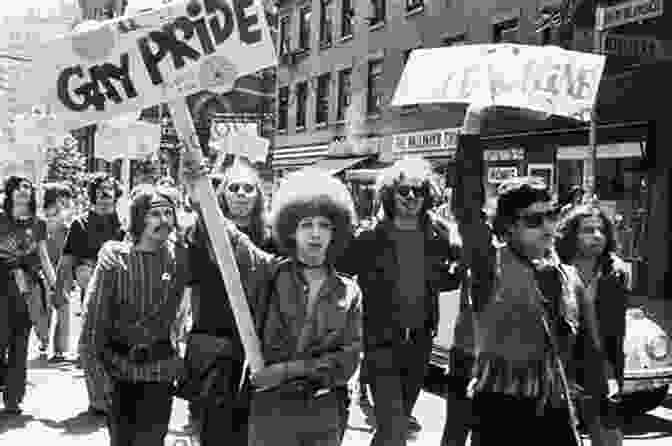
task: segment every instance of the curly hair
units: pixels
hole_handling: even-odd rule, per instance
[[[547,202],[553,200],[546,184],[543,180],[537,177],[526,176],[511,179],[501,183],[497,189],[496,208],[496,212],[493,221],[493,230],[499,239],[503,240],[510,225],[514,223],[519,212],[536,202]]]
[[[88,182],[88,189],[87,189],[89,201],[92,205],[96,203],[96,198],[97,192],[103,183],[108,182],[112,182],[115,192],[115,200],[119,199],[122,195],[122,191],[121,187],[119,183],[115,178],[108,174],[103,172],[99,172],[92,175]]]
[[[289,256],[296,256],[296,244],[293,236],[301,219],[313,216],[323,216],[330,220],[334,228],[331,243],[327,250],[326,262],[333,265],[345,250],[349,241],[352,237],[353,231],[356,221],[356,212],[351,194],[342,182],[322,170],[309,168],[291,174],[282,182],[274,197],[270,220],[272,229],[273,237],[281,252]]]
[[[427,211],[433,208],[439,197],[439,189],[433,179],[433,170],[431,164],[422,157],[408,157],[397,161],[392,165],[384,169],[378,179],[375,187],[377,199],[381,204],[385,218],[392,219],[396,213],[395,197],[396,187],[405,179],[420,180],[426,191],[423,204],[420,213],[422,219],[428,220]]]
[[[609,260],[619,247],[616,238],[614,225],[603,209],[596,205],[588,204],[577,206],[572,209],[562,220],[559,224],[556,235],[555,245],[558,256],[565,263],[572,263],[578,252],[578,235],[580,224],[584,218],[593,217],[599,217],[602,223],[604,232],[606,239],[606,245],[604,251],[597,262],[601,265],[607,265]]]
[[[36,215],[37,209],[37,202],[35,186],[29,178],[21,176],[12,175],[5,180],[4,185],[5,198],[3,202],[3,209],[5,213],[9,218],[13,219],[13,210],[14,204],[13,193],[19,186],[23,182],[28,182],[31,186],[32,190],[29,205],[29,210],[32,216]]]
[[[213,184],[213,188],[217,182],[216,188],[219,204],[225,216],[230,217],[230,209],[223,193],[232,181],[236,180],[241,173],[245,176],[251,178],[256,190],[256,195],[255,202],[250,217],[250,225],[247,234],[253,242],[259,246],[263,243],[266,236],[266,226],[264,216],[265,203],[264,197],[261,187],[261,179],[256,168],[252,165],[241,160],[238,160],[226,168],[225,168],[221,174],[216,174],[211,177]]]
[[[168,201],[171,205],[173,209],[173,216],[176,228],[177,230],[177,216],[175,210],[175,205],[174,201],[175,193],[171,188],[156,186],[149,184],[145,184],[136,186],[130,204],[129,233],[133,241],[138,243],[145,229],[145,217],[151,206],[152,200],[157,196]]]

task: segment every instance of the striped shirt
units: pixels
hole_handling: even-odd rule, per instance
[[[119,253],[126,268],[105,269],[101,265],[97,265],[87,291],[88,307],[80,341],[80,347],[86,368],[104,379],[112,378],[135,382],[170,382],[175,381],[179,360],[177,353],[170,358],[151,362],[135,363],[128,360],[126,356],[110,351],[108,347],[111,342],[126,345],[149,345],[159,341],[170,340],[179,320],[179,311],[187,277],[184,247],[169,243],[156,252],[139,251],[129,243],[124,243],[124,249]]]

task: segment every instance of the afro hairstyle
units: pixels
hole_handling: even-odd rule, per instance
[[[283,181],[274,196],[270,217],[273,238],[280,251],[284,254],[292,257],[296,255],[296,246],[294,235],[300,220],[307,217],[322,216],[330,220],[334,228],[331,243],[327,250],[326,262],[333,265],[345,250],[352,236],[356,220],[356,212],[351,194],[343,183],[326,172],[315,168],[308,168],[288,175]]]

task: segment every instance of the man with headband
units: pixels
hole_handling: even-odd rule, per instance
[[[81,341],[82,356],[105,384],[111,403],[108,415],[110,445],[162,445],[168,428],[172,405],[173,385],[180,371],[181,360],[170,336],[179,320],[179,311],[187,278],[184,247],[172,241],[170,236],[176,227],[175,207],[170,190],[149,185],[135,193],[130,206],[130,240],[117,244],[124,267],[105,268],[98,263],[87,291],[88,304]]]

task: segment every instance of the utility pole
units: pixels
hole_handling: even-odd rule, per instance
[[[597,124],[598,118],[595,108],[591,109],[589,136],[590,156],[584,162],[584,188],[591,199],[597,199],[598,159]],[[602,8],[598,3],[596,6],[594,27],[593,34],[593,51],[598,54],[602,54],[602,34],[601,30]]]

